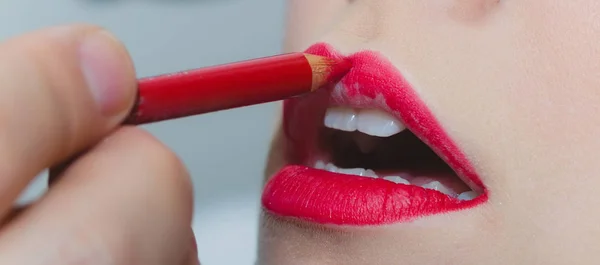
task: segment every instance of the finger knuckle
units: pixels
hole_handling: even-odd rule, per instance
[[[131,142],[135,142],[135,145],[140,153],[149,161],[155,161],[152,165],[153,167],[158,168],[162,171],[170,172],[177,175],[183,175],[187,174],[184,166],[182,162],[175,152],[174,152],[148,132],[134,127],[123,128],[123,132],[129,135],[126,137],[131,138]]]
[[[75,35],[86,30],[87,26],[80,28],[75,28],[72,39],[60,40],[51,36],[57,31],[44,30],[19,37],[10,41],[0,49],[0,57],[5,64],[0,64],[0,75],[6,80],[4,90],[0,99],[2,113],[9,117],[0,117],[0,123],[16,130],[26,131],[22,138],[32,138],[44,143],[53,145],[52,150],[60,154],[69,153],[76,149],[82,137],[75,136],[85,135],[86,129],[91,123],[91,119],[86,118],[86,112],[81,110],[86,108],[85,102],[80,100],[82,92],[80,83],[78,61],[75,51],[76,40]],[[35,106],[35,112],[29,113],[31,117],[27,124],[16,118],[15,113],[21,113],[34,110],[25,106]],[[44,131],[43,136],[38,132]]]
[[[189,173],[185,166],[177,154],[159,141],[149,133],[137,128],[125,128],[124,133],[129,134],[128,138],[131,137],[130,142],[136,141],[135,145],[138,149],[140,155],[139,159],[147,160],[148,169],[154,173],[145,177],[144,181],[150,185],[166,198],[173,201],[172,204],[182,205],[186,208],[192,209],[193,199],[193,191],[192,184]]]
[[[55,258],[57,263],[50,263],[53,264],[63,264],[67,265],[86,264],[117,264],[118,260],[122,259],[122,255],[118,253],[123,251],[122,247],[128,247],[128,244],[117,244],[121,247],[115,247],[115,243],[107,241],[107,237],[101,237],[97,231],[91,232],[93,230],[87,229],[73,229],[71,234],[65,238],[65,239],[62,243],[58,242],[57,250]]]

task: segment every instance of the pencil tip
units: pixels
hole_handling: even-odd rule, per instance
[[[352,63],[350,60],[346,59],[338,59],[335,63],[331,65],[331,69],[329,75],[326,79],[326,83],[333,83],[337,82],[343,78],[350,70],[352,67]]]
[[[352,67],[352,62],[345,58],[328,58],[328,57],[305,54],[308,61],[311,66],[313,73],[313,85],[311,89],[313,91],[323,87],[326,87],[332,84],[336,83],[340,80],[349,72]]]

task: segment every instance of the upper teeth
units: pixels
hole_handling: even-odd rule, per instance
[[[362,109],[356,110],[351,108],[337,107],[327,109],[324,121],[325,126],[331,128],[346,131],[355,131],[357,130],[366,134],[381,137],[388,137],[398,133],[406,129],[404,125],[391,115],[382,111],[374,109]]]

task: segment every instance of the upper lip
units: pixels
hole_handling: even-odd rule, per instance
[[[425,196],[419,187],[396,185],[369,179],[353,178],[356,183],[349,186],[336,185],[336,181],[347,182],[348,177],[326,172],[319,172],[305,167],[291,166],[286,167],[268,183],[263,194],[263,204],[266,209],[281,215],[288,215],[319,222],[356,225],[379,224],[408,220],[424,215],[471,207],[487,200],[487,190],[476,173],[474,168],[464,154],[445,131],[432,113],[420,99],[416,92],[396,68],[379,54],[369,51],[362,51],[347,57],[353,64],[353,68],[327,98],[330,104],[357,107],[380,108],[392,114],[417,136],[430,147],[471,187],[484,193],[473,201],[460,201],[447,197],[439,197],[435,194],[426,194],[437,198],[422,201],[409,201],[414,197]],[[314,138],[307,141],[314,141],[315,136],[308,132],[299,137],[294,135],[295,131],[289,124],[292,119],[301,119],[306,113],[298,114],[296,108],[319,95],[308,95],[307,98],[294,99],[286,102],[284,130],[292,142],[300,138]],[[317,44],[308,49],[307,53],[323,56],[336,57],[346,57],[338,53],[327,44]],[[379,207],[383,209],[352,209],[362,206],[354,205],[335,206],[336,203],[346,203],[349,201],[371,204],[367,207]],[[306,191],[301,194],[292,194],[299,189],[292,185],[303,185],[311,188],[312,199]],[[381,207],[364,200],[383,200]],[[297,149],[302,149],[307,142],[295,142]],[[316,193],[325,193],[331,196],[319,199]],[[354,193],[345,197],[339,194],[350,191]],[[392,201],[401,198],[402,204]],[[290,198],[295,196],[305,196],[306,198]],[[363,216],[351,216],[363,212]],[[384,195],[380,194],[382,189],[386,191]]]

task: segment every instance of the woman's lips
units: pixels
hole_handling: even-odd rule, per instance
[[[336,105],[359,107],[379,108],[390,112],[418,137],[430,147],[468,184],[484,193],[472,200],[462,201],[433,190],[425,189],[417,186],[398,184],[381,179],[357,177],[334,173],[298,165],[288,165],[269,180],[263,193],[262,201],[264,209],[279,216],[293,217],[324,224],[349,225],[378,225],[409,221],[420,217],[473,207],[487,201],[487,192],[471,164],[457,146],[442,128],[431,112],[419,98],[416,93],[393,65],[377,53],[368,50],[345,57],[325,44],[317,44],[308,49],[307,53],[335,58],[346,58],[353,63],[353,67],[335,88],[325,89],[304,97],[287,100],[284,107],[284,130],[289,142],[288,161],[292,164],[306,164],[314,155],[314,145],[318,137],[318,129],[322,126],[324,110],[327,106]]]

